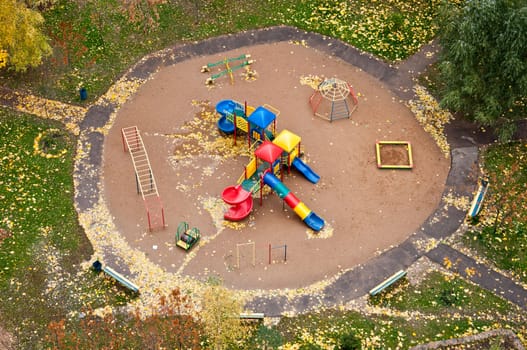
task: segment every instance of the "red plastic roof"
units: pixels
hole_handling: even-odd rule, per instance
[[[280,147],[276,145],[269,141],[264,141],[255,151],[255,156],[260,159],[269,163],[273,163],[276,159],[280,157],[283,151]]]

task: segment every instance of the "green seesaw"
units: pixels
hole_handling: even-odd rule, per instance
[[[215,80],[225,75],[229,75],[232,85],[234,82],[234,78],[232,73],[237,70],[244,67],[251,65],[255,61],[248,59],[252,56],[249,54],[244,54],[233,58],[226,58],[222,60],[202,66],[201,73],[210,72],[210,69],[222,65],[226,68],[218,73],[212,75],[206,80],[206,84],[209,85],[213,84]],[[232,66],[229,64],[232,62],[239,61],[244,59],[244,61],[236,65]]]

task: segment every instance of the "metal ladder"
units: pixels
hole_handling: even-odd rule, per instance
[[[136,180],[137,193],[140,193],[144,201],[147,213],[149,226],[150,230],[160,226],[165,227],[164,210],[159,195],[149,159],[141,136],[136,126],[122,128],[122,135],[124,151],[129,151],[133,163]]]

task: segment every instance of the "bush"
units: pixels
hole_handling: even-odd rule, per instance
[[[361,349],[361,342],[359,338],[352,332],[349,332],[349,333],[342,335],[339,340],[339,344],[337,348],[337,349],[342,350],[356,350]]]
[[[322,349],[319,345],[313,344],[304,344],[299,347],[299,350],[322,350]]]

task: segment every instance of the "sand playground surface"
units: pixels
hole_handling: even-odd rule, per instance
[[[219,276],[227,287],[235,289],[271,289],[300,288],[325,280],[366,261],[382,251],[399,244],[417,230],[434,211],[440,202],[450,163],[406,106],[378,80],[349,64],[305,46],[293,43],[281,42],[248,47],[210,56],[193,58],[159,70],[122,106],[105,140],[104,149],[103,185],[104,197],[118,230],[130,246],[144,252],[151,261],[171,273],[203,280],[210,276]],[[233,99],[255,107],[268,104],[278,109],[277,131],[286,129],[300,136],[305,152],[303,159],[321,178],[315,186],[294,170],[284,177],[284,185],[327,223],[322,231],[314,234],[273,191],[265,195],[262,207],[256,197],[252,214],[242,222],[232,223],[223,220],[223,213],[227,208],[220,197],[224,188],[235,184],[250,159],[245,140],[241,140],[234,146],[232,137],[219,134],[215,104],[223,99]],[[144,142],[164,207],[167,228],[149,232],[144,203],[137,191],[131,156],[123,151],[121,128],[137,126]],[[335,77],[352,85],[359,98],[359,106],[351,118],[331,122],[314,116],[308,102],[313,90],[310,83],[317,78]],[[390,140],[411,142],[414,167],[410,170],[377,169],[375,142]],[[252,79],[243,68],[233,72],[233,85],[228,76],[218,78],[212,88],[204,83],[211,73],[200,73],[202,65],[247,53],[256,61],[251,68],[257,75]],[[181,220],[202,232],[201,243],[187,252],[175,245],[175,232]],[[403,163],[409,161],[398,147],[386,147],[382,156]],[[269,265],[269,244],[273,246],[271,261]],[[287,262],[284,257],[283,245],[287,245]]]

